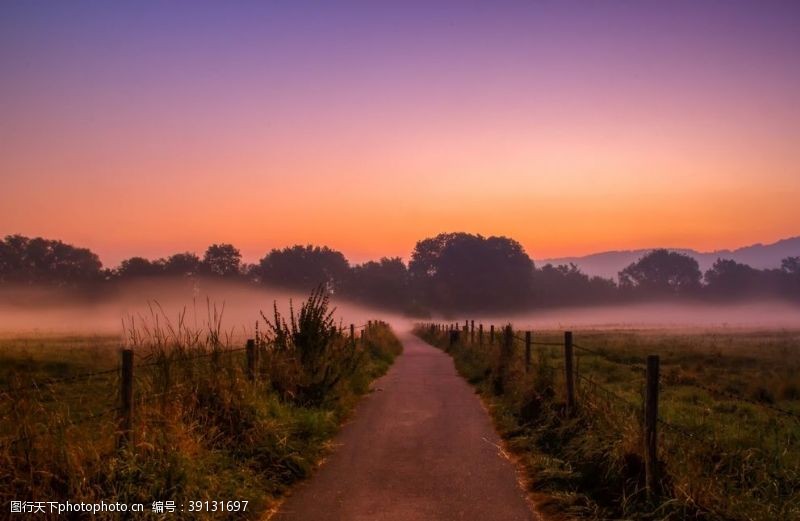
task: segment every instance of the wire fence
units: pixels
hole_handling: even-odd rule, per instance
[[[524,357],[516,356],[524,365],[526,378],[534,378],[531,366],[535,363],[531,354],[536,346],[561,348],[564,352],[535,350],[539,357],[538,363],[560,359],[561,383],[567,404],[578,402],[601,402],[626,412],[639,423],[647,451],[652,449],[650,468],[658,469],[658,439],[666,436],[664,450],[669,448],[674,458],[685,458],[700,454],[678,449],[675,441],[682,440],[705,450],[706,457],[733,458],[750,462],[759,455],[763,458],[772,450],[775,462],[800,447],[800,433],[797,429],[800,413],[766,402],[748,398],[716,387],[692,381],[677,381],[673,378],[660,378],[660,356],[651,355],[637,359],[635,355],[621,355],[608,348],[575,343],[572,332],[563,332],[564,341],[552,341],[544,335],[530,331],[514,331],[510,325],[501,328],[491,325],[477,324],[477,335],[474,321],[457,324],[421,324],[423,328],[435,334],[453,348],[465,344],[479,349],[494,349],[499,361],[504,350],[514,352],[520,345],[524,346]],[[700,428],[683,424],[672,417],[690,418],[694,404],[674,396],[660,397],[667,407],[666,413],[659,411],[659,397],[663,390],[679,390],[688,387],[700,389],[710,396],[753,407],[775,420],[790,422],[785,432],[773,424],[773,439],[769,440],[768,426],[749,425],[735,438],[726,424],[729,417],[723,415]],[[765,461],[759,469],[766,477],[780,481],[784,477],[769,464]],[[632,378],[621,375],[614,368],[631,371]],[[711,469],[714,461],[708,461]]]
[[[0,429],[0,450],[54,434],[65,428],[83,425],[110,418],[115,420],[115,430],[127,417],[128,425],[132,424],[133,406],[141,406],[178,396],[176,392],[199,386],[203,382],[186,379],[192,375],[212,378],[212,375],[194,373],[202,367],[196,364],[210,364],[215,373],[225,369],[225,360],[232,360],[234,355],[245,354],[234,367],[243,377],[255,380],[257,372],[255,365],[259,359],[257,351],[274,347],[274,343],[259,336],[259,344],[253,339],[248,340],[243,348],[203,348],[202,352],[178,349],[141,354],[131,349],[124,349],[120,365],[111,369],[88,372],[0,387],[0,414],[10,421],[4,423],[10,429]],[[31,413],[30,408],[34,404],[37,411],[50,417],[21,425],[14,425],[10,418]],[[355,331],[362,331],[362,336],[381,321],[369,321],[360,325],[349,325],[350,335]],[[126,404],[125,385],[137,388],[136,394],[128,393],[131,398]],[[109,398],[113,401],[120,401],[112,406],[103,406],[100,402]],[[347,336],[347,328],[338,330],[342,336]]]

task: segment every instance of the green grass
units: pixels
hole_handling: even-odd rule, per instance
[[[281,377],[281,366],[269,365],[266,350],[259,361],[257,383],[250,382],[246,376],[244,351],[225,353],[241,344],[209,346],[207,337],[196,335],[191,343],[143,341],[135,358],[135,417],[132,443],[123,449],[116,448],[117,429],[119,339],[110,337],[6,337],[0,340],[0,502],[7,513],[10,500],[65,501],[144,503],[148,509],[153,501],[176,501],[179,506],[191,500],[248,500],[247,513],[179,514],[180,519],[257,519],[270,509],[293,483],[308,476],[327,451],[329,441],[373,379],[385,372],[401,350],[401,345],[388,326],[380,323],[356,343],[357,363],[320,404],[307,405],[275,390],[273,382]],[[104,373],[90,378],[47,385],[40,383],[98,371]],[[217,349],[219,356],[205,356]]]
[[[118,365],[121,342],[119,336],[71,336],[38,335],[34,336],[0,336],[0,387],[62,378],[77,374],[113,368]]]
[[[566,415],[563,347],[534,345],[530,372],[525,372],[523,333],[516,332],[512,355],[505,361],[500,357],[500,335],[492,346],[471,344],[468,338],[451,347],[443,334],[418,327],[418,334],[433,344],[449,350],[461,374],[479,389],[504,437],[528,470],[533,490],[549,498],[543,508],[585,519],[800,519],[800,421],[775,411],[773,407],[800,414],[800,331],[627,331],[591,330],[574,332],[574,344],[594,351],[575,350],[578,414]],[[644,488],[642,431],[641,426],[645,359],[648,354],[661,355],[660,435],[659,442],[662,477],[660,494],[648,498]],[[534,342],[563,344],[563,332],[534,332]],[[500,373],[505,376],[501,393],[497,383]]]

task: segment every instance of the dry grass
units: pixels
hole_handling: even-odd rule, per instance
[[[318,404],[301,403],[277,389],[274,383],[286,378],[281,365],[269,364],[272,339],[262,339],[257,382],[248,380],[242,342],[219,328],[221,312],[210,307],[209,318],[200,330],[187,325],[184,316],[171,322],[155,308],[152,316],[128,324],[126,339],[135,349],[135,418],[132,444],[117,448],[119,379],[116,369],[118,338],[49,337],[37,339],[7,338],[0,341],[0,356],[4,362],[0,395],[0,414],[4,419],[0,432],[0,502],[7,510],[10,500],[144,503],[148,509],[153,501],[173,501],[187,508],[190,500],[248,500],[247,512],[181,513],[179,518],[257,518],[294,482],[306,476],[325,453],[328,442],[369,382],[388,368],[401,346],[387,325],[377,324],[352,348],[360,354],[357,365]],[[72,381],[71,376],[89,372],[101,373]],[[340,342],[346,337],[338,332],[332,341]]]

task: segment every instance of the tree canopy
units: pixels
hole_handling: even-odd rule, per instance
[[[118,281],[149,277],[215,277],[307,291],[321,286],[346,298],[385,308],[423,313],[430,311],[448,312],[495,311],[552,306],[602,304],[658,298],[685,298],[732,301],[755,297],[780,298],[800,302],[800,257],[785,257],[778,268],[759,269],[728,259],[719,259],[702,276],[694,257],[662,249],[651,251],[619,272],[619,281],[586,275],[576,264],[554,266],[549,263],[537,269],[519,242],[505,237],[487,237],[465,233],[445,233],[417,242],[407,266],[400,257],[384,258],[351,266],[343,254],[326,246],[300,245],[270,251],[256,265],[243,263],[240,251],[231,244],[211,244],[201,258],[193,252],[180,252],[154,261],[137,255],[124,260],[113,270],[104,269],[97,255],[88,249],[73,246],[56,240],[10,235],[0,241],[0,285],[37,285],[73,288],[98,287]]]
[[[346,288],[346,295],[369,304],[377,305],[388,308],[402,308],[407,306],[411,298],[409,274],[406,266],[399,257],[389,258],[384,257],[377,261],[369,261],[362,264],[353,266]]]
[[[9,235],[0,244],[0,282],[18,284],[41,284],[61,286],[71,286],[97,282],[103,278],[102,265],[98,256],[88,249],[76,247],[57,240],[49,240],[41,238],[30,238],[19,235]]]
[[[708,292],[719,297],[727,297],[751,294],[755,293],[759,291],[759,285],[763,278],[761,272],[745,264],[742,264],[730,259],[717,259],[711,268],[707,270],[704,276]]]
[[[209,246],[204,255],[202,263],[205,268],[210,274],[223,277],[238,276],[241,272],[241,252],[231,244],[223,243],[221,244],[213,244]]]
[[[296,245],[282,249],[273,249],[265,257],[260,260],[258,272],[263,283],[279,286],[307,290],[312,289],[322,284],[332,288],[337,288],[341,286],[349,275],[350,268],[348,262],[342,253],[326,247]]]
[[[636,289],[642,296],[662,296],[694,293],[700,288],[701,274],[698,263],[695,259],[687,255],[662,249],[652,251],[619,272],[619,284],[621,288],[629,290]]]
[[[463,233],[445,233],[418,242],[412,253],[409,269],[412,285],[417,296],[437,308],[449,310],[471,310],[506,309],[523,306],[529,303],[533,269],[533,263],[519,243],[506,237],[487,237]]]

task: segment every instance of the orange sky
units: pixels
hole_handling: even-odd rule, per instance
[[[91,247],[110,266],[129,255],[161,256],[184,250],[201,251],[212,242],[233,242],[253,262],[271,248],[300,243],[327,244],[357,261],[389,254],[407,257],[416,240],[447,230],[506,235],[519,240],[535,259],[605,250],[660,246],[690,247],[705,250],[734,247],[800,234],[797,203],[800,198],[800,69],[795,54],[797,13],[766,10],[705,25],[700,12],[689,21],[655,12],[587,13],[551,10],[500,14],[442,10],[439,16],[368,11],[362,7],[350,16],[337,12],[347,31],[316,11],[258,12],[276,26],[247,32],[255,13],[234,12],[182,15],[155,9],[138,17],[102,8],[89,17],[20,9],[0,15],[0,234],[41,235]]]

